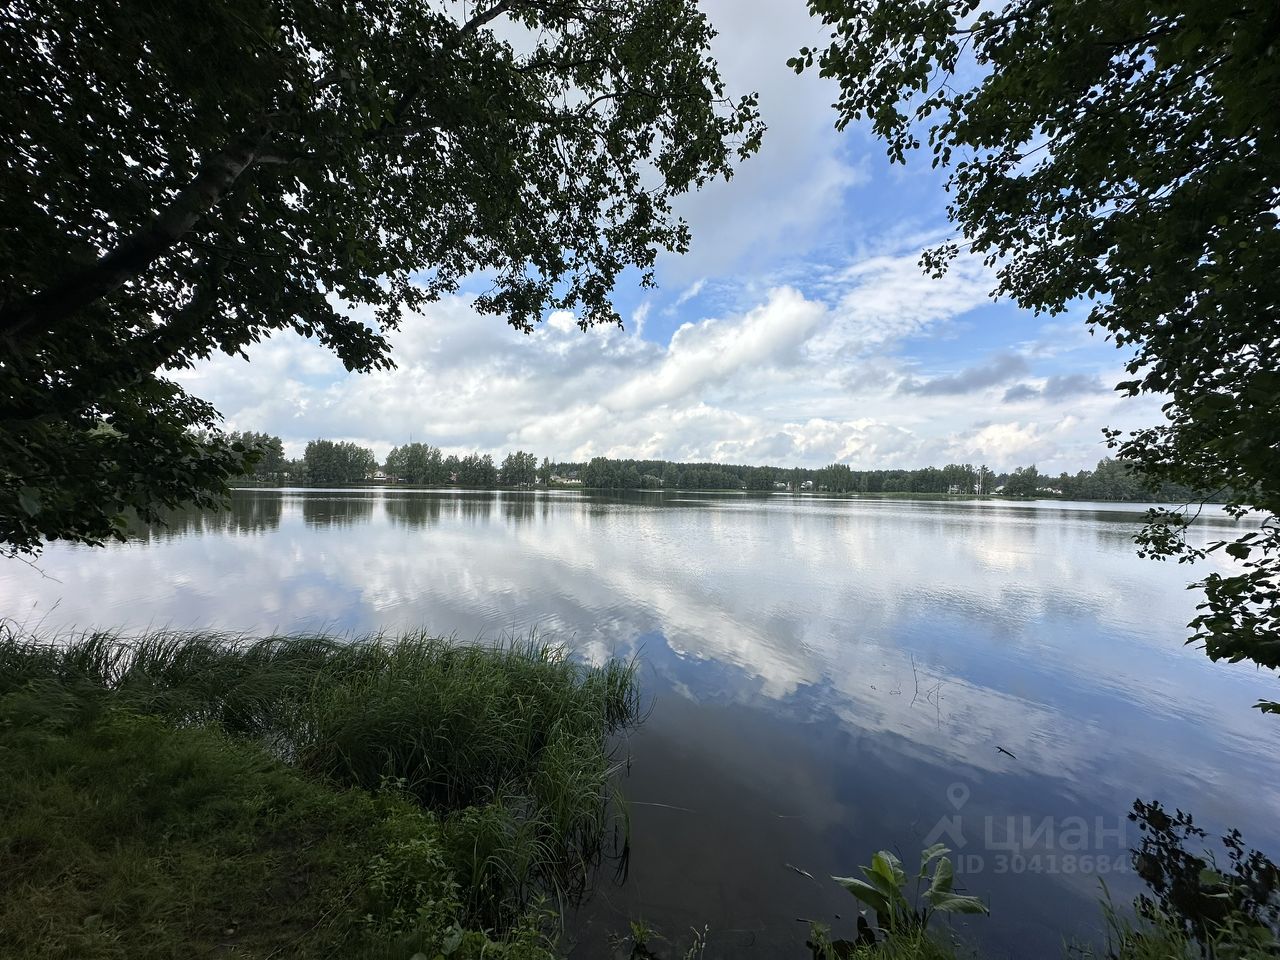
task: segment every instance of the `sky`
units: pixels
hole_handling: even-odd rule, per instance
[[[217,357],[176,378],[222,411],[228,428],[280,435],[292,457],[314,438],[356,441],[382,457],[395,445],[421,440],[453,453],[527,451],[559,462],[605,456],[817,467],[840,461],[857,469],[908,468],[964,461],[1003,470],[1032,463],[1051,473],[1089,468],[1107,453],[1100,431],[1105,425],[1128,429],[1158,421],[1158,401],[1115,394],[1126,355],[1085,326],[1083,306],[1049,318],[991,298],[995,277],[976,259],[959,259],[945,278],[932,280],[917,266],[921,250],[950,237],[943,177],[922,153],[904,166],[892,164],[864,126],[834,130],[834,87],[811,72],[798,77],[785,63],[801,46],[821,44],[822,31],[799,0],[717,0],[702,5],[720,34],[712,46],[733,95],[757,90],[767,130],[760,153],[741,166],[733,179],[682,198],[677,208],[694,234],[690,252],[659,257],[656,290],[642,290],[630,275],[614,292],[625,326],[579,331],[568,314],[552,315],[529,336],[472,309],[466,290],[405,318],[391,338],[395,371],[350,375],[325,348],[292,334],[278,334],[241,358]]]

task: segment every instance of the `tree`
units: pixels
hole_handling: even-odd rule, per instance
[[[305,482],[309,480],[305,458],[298,458],[285,461],[283,468],[283,475],[286,480],[294,483]]]
[[[233,446],[239,442],[255,459],[248,472],[258,478],[277,478],[284,472],[286,465],[281,438],[263,433],[248,431],[242,433],[233,431],[226,434],[226,438]]]
[[[1029,497],[1036,497],[1041,478],[1036,465],[1024,468],[1019,466],[1005,482],[1003,492],[1004,496]]]
[[[594,457],[582,469],[580,473],[581,482],[584,487],[595,488],[612,488],[621,485],[616,478],[615,462],[603,457]]]
[[[403,450],[399,447],[393,447],[389,452],[383,464],[383,471],[391,480],[405,480],[405,456]]]
[[[517,451],[507,455],[503,462],[500,473],[500,484],[507,486],[532,486],[537,478],[537,460],[535,455],[521,451]]]
[[[391,477],[415,484],[430,485],[438,485],[447,482],[442,453],[439,448],[424,443],[412,443],[402,447],[393,448],[388,455],[384,467],[385,472]]]
[[[975,475],[975,482],[974,492],[981,494],[990,494],[995,486],[994,475],[984,463],[978,469]]]
[[[547,457],[544,457],[542,463],[537,472],[539,482],[544,485],[549,485],[553,471],[551,463]]]
[[[549,310],[574,310],[581,326],[619,321],[608,294],[621,272],[632,266],[647,285],[659,249],[687,250],[689,230],[671,211],[671,197],[722,176],[757,149],[761,132],[754,96],[730,100],[708,50],[713,31],[692,0],[493,0],[473,5],[382,0],[334,5],[280,0],[230,0],[191,12],[181,4],[125,0],[107,5],[53,0],[5,14],[0,47],[0,163],[0,543],[10,551],[36,552],[43,537],[96,543],[121,532],[126,507],[152,518],[156,505],[217,502],[251,458],[217,432],[218,413],[164,375],[217,352],[235,355],[278,330],[291,330],[329,346],[351,371],[391,367],[387,337],[404,313],[458,290],[461,279],[481,270],[493,280],[475,306],[527,331]]]
[[[491,455],[487,454],[482,456],[477,453],[472,453],[456,461],[456,465],[451,472],[456,472],[458,484],[463,486],[487,488],[496,486],[498,482],[498,469],[495,465]]]
[[[377,461],[371,450],[346,441],[315,440],[308,443],[304,455],[308,481],[316,483],[353,483],[365,480],[377,467]]]
[[[1135,473],[1130,463],[1112,458],[1103,458],[1089,476],[1086,488],[1088,495],[1093,498],[1107,500],[1130,500],[1137,499],[1144,493],[1140,479]]]
[[[848,492],[855,489],[855,479],[853,471],[847,464],[834,463],[817,471],[817,485],[831,492]]]
[[[1246,534],[1210,545],[1240,561],[1234,568],[1204,577],[1205,598],[1191,628],[1210,656],[1280,668],[1280,325],[1276,315],[1280,296],[1280,127],[1273,104],[1280,101],[1277,7],[1269,0],[1245,0],[1227,7],[1202,0],[1011,0],[998,10],[967,0],[809,0],[809,9],[832,31],[829,46],[803,50],[790,63],[799,72],[814,66],[840,83],[837,127],[866,116],[897,163],[927,142],[934,164],[949,169],[950,213],[968,247],[998,271],[998,291],[1028,309],[1056,315],[1084,298],[1093,302],[1087,321],[1130,352],[1122,393],[1164,396],[1165,422],[1125,435],[1109,430],[1108,440],[1149,486],[1175,482],[1206,496],[1225,491],[1230,513],[1256,521]],[[1208,552],[1187,542],[1188,510],[1151,512],[1138,549],[1157,558],[1196,559]],[[939,275],[961,248],[958,240],[926,253],[922,264]]]

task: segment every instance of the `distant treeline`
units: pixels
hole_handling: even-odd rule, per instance
[[[839,462],[819,469],[624,459],[594,458],[587,462],[554,462],[523,451],[510,452],[499,466],[489,454],[445,455],[440,448],[421,442],[393,448],[381,464],[370,449],[345,441],[315,440],[308,443],[302,459],[286,459],[281,439],[267,434],[248,432],[230,436],[261,453],[252,475],[261,480],[297,483],[361,483],[376,478],[419,485],[491,488],[566,483],[600,489],[790,490],[794,492],[955,494],[1127,501],[1152,499],[1177,503],[1197,499],[1189,488],[1168,484],[1151,487],[1127,463],[1106,457],[1093,469],[1055,475],[1041,473],[1034,465],[996,473],[984,465],[958,464],[909,470],[855,470]]]
[[[856,470],[839,463],[816,469],[706,463],[684,464],[661,460],[622,460],[595,458],[586,463],[552,463],[552,472],[561,476],[577,476],[584,487],[615,489],[692,489],[785,490],[847,493],[994,494],[1019,497],[1053,497],[1123,501],[1155,499],[1182,502],[1194,499],[1191,489],[1166,483],[1151,489],[1128,464],[1111,458],[1102,458],[1094,469],[1055,475],[1041,473],[1034,465],[1007,472],[995,472],[984,465],[958,464],[909,470]]]
[[[392,449],[382,464],[370,449],[348,441],[314,440],[308,443],[301,459],[286,459],[280,437],[251,432],[228,434],[231,439],[259,452],[259,458],[249,475],[260,480],[280,482],[322,484],[358,483],[377,478],[379,473],[389,480],[422,485],[455,485],[472,487],[531,486],[538,480],[539,469],[535,455],[519,451],[509,454],[499,467],[490,454],[444,455],[439,448],[423,443],[412,443]],[[549,469],[544,469],[547,480],[550,475]],[[544,468],[550,465],[544,458]]]

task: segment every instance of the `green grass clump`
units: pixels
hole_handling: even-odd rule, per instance
[[[1102,909],[1106,927],[1105,947],[1099,948],[1089,945],[1071,945],[1065,953],[1069,960],[1202,960],[1207,957],[1225,960],[1273,960],[1280,955],[1280,946],[1272,929],[1238,914],[1229,915],[1196,938],[1188,930],[1183,917],[1172,916],[1162,910],[1136,910],[1131,917],[1115,907],[1104,887]]]
[[[529,907],[542,895],[564,899],[584,887],[609,826],[610,736],[638,715],[631,667],[614,664],[599,669],[572,662],[547,645],[462,646],[422,635],[347,642],[321,637],[272,638],[252,641],[188,634],[155,634],[133,640],[95,633],[59,644],[6,634],[0,636],[0,777],[19,786],[1,801],[0,872],[7,890],[0,912],[0,937],[26,945],[30,956],[320,955],[341,945],[344,957],[400,944],[388,957],[496,949],[481,927],[504,930],[504,951],[541,951]]]
[[[309,780],[258,745],[209,727],[177,727],[156,716],[144,716],[105,701],[85,685],[52,679],[30,681],[0,697],[0,870],[0,939],[11,958],[92,958],[410,956],[418,950],[431,957],[453,945],[452,956],[551,957],[528,930],[501,944],[460,923],[465,914],[445,856],[444,833],[436,817],[402,796],[351,789],[340,790]]]

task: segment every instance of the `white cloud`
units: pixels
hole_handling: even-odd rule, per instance
[[[679,307],[698,296],[706,285],[706,278],[699,278],[680,293],[672,305],[673,310]]]
[[[568,332],[574,329],[577,323],[576,319],[572,313],[567,311],[555,311],[547,319],[547,323],[551,328],[560,332]]]
[[[950,334],[955,318],[983,304],[990,279],[979,264],[961,259],[943,281],[921,276],[912,250],[893,255],[879,253],[822,274],[813,294],[788,285],[768,289],[742,310],[683,323],[663,346],[641,336],[648,303],[636,310],[627,330],[604,326],[582,333],[569,313],[556,313],[529,335],[475,312],[463,298],[449,298],[404,321],[391,340],[398,369],[365,375],[334,373],[335,361],[317,344],[282,335],[252,349],[252,363],[222,357],[182,375],[183,381],[220,408],[234,428],[264,430],[281,435],[294,455],[313,437],[349,439],[371,446],[379,455],[410,438],[433,442],[455,453],[477,449],[498,455],[518,447],[563,460],[602,455],[816,466],[839,460],[860,467],[911,467],[957,460],[986,462],[997,469],[1034,461],[1046,470],[1077,469],[1101,457],[1098,428],[1117,414],[1117,397],[1108,391],[1070,397],[1072,416],[1063,418],[1053,376],[1024,378],[1033,385],[1015,404],[1003,401],[1010,375],[1027,372],[1034,358],[1005,351],[962,363],[927,364],[900,351],[906,343]],[[1116,361],[1104,343],[1072,353],[1082,378],[1110,370]],[[942,388],[904,395],[917,384],[962,382],[965,390]]]
[[[666,354],[654,369],[643,372],[611,393],[604,401],[609,408],[622,411],[678,401],[704,388],[756,370],[789,366],[795,362],[797,349],[826,316],[825,308],[789,287],[769,291],[767,301],[740,317],[727,320],[711,319],[682,325],[673,336]]]

